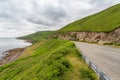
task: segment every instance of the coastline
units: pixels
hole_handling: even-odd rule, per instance
[[[1,61],[0,59],[0,66],[4,65],[5,64],[9,63],[17,59],[22,53],[25,49],[27,47],[22,48],[17,48],[11,49],[7,51],[3,52],[8,54],[5,54],[5,55]]]
[[[28,46],[26,46],[22,48],[15,48],[2,52],[4,53],[1,53],[6,55],[3,57],[4,58],[0,60],[0,66],[4,65],[5,64],[9,63],[16,60],[25,50],[27,47],[30,47]],[[33,44],[33,41],[29,39],[20,39],[23,40],[26,42]],[[19,39],[18,37],[17,39]]]
[[[26,42],[31,43],[33,44],[34,42],[34,40],[30,39],[18,38],[16,39],[23,40]]]

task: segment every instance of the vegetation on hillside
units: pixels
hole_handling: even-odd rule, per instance
[[[114,30],[115,29],[120,27],[120,16],[119,18],[120,14],[120,4],[118,4],[116,5],[111,7],[103,11],[90,16],[84,18],[76,21],[67,25],[63,28],[59,31],[65,32],[70,31],[83,31],[98,32],[109,32]]]
[[[5,66],[0,67],[0,80],[98,80],[96,77],[96,75],[83,61],[79,52],[75,47],[74,43],[68,41],[58,40],[45,40],[45,41],[38,43],[30,47],[32,49],[26,49],[27,53],[24,53],[27,55],[21,55],[19,59],[14,62],[13,62],[9,64],[3,65]]]
[[[28,35],[20,37],[18,38],[23,39],[29,39],[35,41],[33,42],[38,42],[44,39],[46,39],[55,32],[53,31],[41,31]]]

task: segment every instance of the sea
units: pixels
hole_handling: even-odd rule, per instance
[[[11,49],[16,48],[22,48],[28,46],[32,45],[30,44],[32,43],[27,42],[24,40],[22,40],[14,38],[0,38],[0,60],[6,55],[2,53],[4,52]]]

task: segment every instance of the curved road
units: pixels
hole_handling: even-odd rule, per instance
[[[81,42],[74,42],[76,45],[80,50],[81,52],[82,50],[83,54],[87,56],[100,70],[104,72],[102,73],[106,73],[104,74],[106,75],[112,80],[120,80],[120,49],[116,49],[111,47],[105,46],[94,44],[85,43]]]

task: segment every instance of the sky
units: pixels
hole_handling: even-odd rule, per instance
[[[16,37],[25,35],[39,31],[52,30],[57,30],[63,27],[69,23],[81,18],[82,18],[100,11],[105,9],[116,4],[120,3],[120,0],[0,0],[0,37]]]

